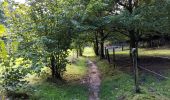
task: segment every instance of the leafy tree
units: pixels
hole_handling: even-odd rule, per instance
[[[83,54],[83,51],[86,46],[90,46],[88,45],[92,43],[92,36],[90,35],[94,35],[92,33],[88,32],[81,32],[83,33],[78,33],[74,35],[72,42],[72,46],[74,50],[75,48],[77,52],[77,57],[80,56],[84,55]]]
[[[165,33],[165,30],[169,29],[167,27],[168,23],[167,25],[168,20],[167,15],[168,13],[166,8],[168,3],[167,4],[167,0],[140,0],[142,1],[136,0],[117,0],[118,4],[124,7],[125,8],[121,11],[124,12],[120,14],[119,17],[119,21],[118,23],[123,27],[126,32],[126,34],[130,39],[130,48],[138,48],[138,43],[141,36],[145,34],[143,33],[151,32],[149,31],[156,32]],[[165,26],[162,26],[163,25]],[[130,52],[131,54],[131,51]]]
[[[31,11],[30,15],[31,19],[33,22],[35,35],[39,38],[42,44],[41,47],[37,47],[42,49],[45,54],[45,56],[39,56],[41,57],[47,60],[45,61],[48,62],[50,61],[50,68],[52,73],[52,77],[58,79],[62,80],[62,75],[68,62],[66,58],[67,58],[68,54],[68,50],[70,47],[72,34],[71,33],[71,23],[69,19],[70,19],[70,14],[68,11],[70,3],[71,2],[50,1],[46,0],[40,1],[36,0],[38,1],[33,1],[31,4]],[[62,5],[67,5],[68,8],[67,9]]]
[[[80,30],[85,31],[93,31],[92,33],[96,34],[92,36],[95,36],[95,43],[94,41],[95,46],[94,47],[96,55],[98,55],[99,54],[98,51],[100,45],[100,57],[103,58],[104,58],[104,42],[110,33],[108,31],[107,33],[106,27],[108,26],[106,26],[110,21],[111,23],[111,19],[107,17],[113,15],[112,11],[114,10],[113,7],[114,3],[115,4],[114,0],[109,1],[99,0],[95,1],[97,0],[90,0],[87,5],[83,15],[80,22],[79,20],[77,24],[76,22],[76,24]]]
[[[18,58],[16,55],[18,47],[18,41],[14,34],[12,34],[9,32],[11,27],[9,26],[5,26],[8,28],[6,28],[2,25],[0,25],[1,26],[0,29],[0,52],[1,56],[0,57],[1,66],[3,70],[2,75],[2,84],[4,92],[6,92],[8,94],[12,92],[16,93],[16,90],[20,90],[26,86],[27,82],[28,81],[24,80],[27,74],[29,73],[27,69],[29,65],[26,65],[29,63],[25,62],[17,62]],[[5,16],[6,16],[6,20],[8,20],[7,24],[9,22],[11,22],[11,15],[13,15],[14,14],[10,11],[13,9],[8,10],[9,6],[13,6],[6,1],[2,3],[3,8]]]

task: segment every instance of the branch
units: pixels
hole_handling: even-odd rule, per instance
[[[129,37],[129,35],[123,32],[119,32],[122,34],[128,37]]]
[[[119,1],[118,4],[126,8],[127,9],[129,9],[129,5],[128,7],[127,5],[122,3],[122,2]]]
[[[105,40],[107,38],[110,33],[110,32],[106,34],[101,40]]]
[[[127,5],[122,3],[122,2],[119,1],[118,4],[124,7],[127,7]]]
[[[128,34],[127,35],[125,31],[121,31],[121,29],[118,29],[114,27],[113,26],[114,30],[113,31],[119,32],[124,35],[128,37],[130,36]]]

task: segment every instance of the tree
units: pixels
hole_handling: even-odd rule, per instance
[[[108,17],[109,16],[113,15],[112,10],[113,12],[113,5],[115,4],[114,0],[109,1],[97,0],[98,1],[94,0],[90,0],[90,1],[87,5],[83,15],[81,19],[83,20],[77,22],[80,24],[78,24],[81,28],[82,30],[87,31],[93,31],[95,42],[94,41],[94,45],[95,43],[94,48],[96,55],[100,54],[100,58],[103,59],[104,57],[104,43],[106,39],[110,33],[107,33],[107,30],[105,30],[107,24],[111,21]],[[100,53],[97,52],[100,51]],[[99,48],[100,45],[100,50]]]
[[[12,9],[8,9],[8,7],[4,10],[6,13],[6,17],[8,17],[8,23],[10,29],[10,33],[14,34],[15,38],[16,40],[17,38],[18,46],[18,53],[16,53],[17,57],[21,57],[25,61],[31,61],[31,64],[30,69],[32,73],[37,72],[35,73],[40,73],[42,68],[45,66],[49,66],[51,70],[52,74],[52,78],[61,80],[62,79],[62,75],[65,70],[65,68],[68,63],[67,59],[66,59],[68,55],[68,50],[70,47],[72,34],[71,33],[72,29],[70,19],[71,14],[69,11],[68,13],[69,9],[62,5],[69,5],[67,6],[68,8],[71,2],[72,1],[68,2],[52,1],[53,2],[46,0],[41,1],[37,0],[36,1],[32,1],[27,4],[15,4],[12,6],[10,6]],[[11,10],[10,14],[7,10]],[[14,10],[12,7],[16,8]]]
[[[2,9],[6,22],[6,26],[2,25],[0,25],[0,58],[1,66],[3,70],[1,78],[2,78],[2,83],[1,83],[3,87],[3,92],[7,93],[7,95],[10,95],[12,91],[12,93],[16,93],[17,90],[20,90],[27,86],[27,83],[29,83],[25,80],[23,80],[29,72],[28,68],[30,64],[29,64],[30,62],[25,61],[21,62],[21,60],[19,63],[19,59],[23,59],[17,56],[18,48],[18,44],[19,42],[17,38],[16,39],[16,34],[11,34],[12,30],[12,25],[11,23],[9,24],[13,19],[13,17],[16,12],[12,12],[13,9],[10,9],[8,8],[13,6],[13,4],[6,1],[5,0],[2,4]]]
[[[71,24],[67,15],[71,13],[67,13],[66,9],[61,5],[65,5],[64,4],[68,5],[69,2],[49,1],[43,0],[45,1],[36,1],[31,3],[31,11],[30,16],[35,26],[35,33],[39,39],[40,38],[42,40],[42,44],[43,44],[42,50],[44,50],[47,58],[45,59],[50,60],[50,68],[52,73],[52,77],[58,79],[62,80],[62,75],[68,62],[66,58],[67,58],[68,54],[68,50],[70,47],[72,34],[71,33]],[[62,11],[64,10],[65,12]]]

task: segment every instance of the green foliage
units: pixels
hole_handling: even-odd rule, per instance
[[[77,80],[82,79],[86,74],[87,69],[86,64],[86,58],[84,57],[79,57],[75,62],[70,65],[70,64],[67,65],[66,70],[63,77],[66,81],[67,79],[67,83],[57,84],[58,85],[44,81],[44,77],[38,77],[43,80],[42,82],[37,79],[35,80],[37,83],[38,84],[33,84],[33,86],[35,89],[35,91],[33,91],[32,96],[29,98],[34,99],[43,99],[41,100],[51,99],[66,100],[73,99],[84,100],[88,99],[88,88],[83,85],[74,81]],[[70,61],[73,56],[74,55],[70,55]]]
[[[2,73],[2,75],[0,75],[2,81],[1,82],[2,88],[3,86],[3,91],[4,93],[8,93],[12,92],[14,93],[18,91],[19,90],[24,89],[22,88],[27,87],[27,81],[25,80],[24,79],[29,72],[28,69],[29,63],[24,61],[18,62],[16,61],[21,57],[17,57],[18,49],[19,40],[17,38],[15,34],[8,34],[10,33],[9,31],[13,32],[12,31],[13,25],[15,26],[16,24],[15,22],[14,24],[10,23],[11,27],[10,28],[8,24],[6,28],[5,27],[1,25],[0,28],[0,48],[0,58]],[[13,15],[15,15],[15,12],[11,13],[9,12],[12,11],[8,8],[10,4],[12,7],[12,4],[7,3],[9,2],[4,2],[3,5],[3,9],[5,17],[9,20],[5,21],[9,24],[9,23],[7,22],[12,22]]]
[[[4,26],[0,24],[0,37],[2,37],[4,32],[5,32],[5,27]]]
[[[1,61],[2,59],[6,60],[7,58],[7,52],[4,41],[0,40],[0,57]]]
[[[30,8],[31,12],[29,13],[30,15],[30,17],[34,24],[34,31],[37,37],[41,39],[41,42],[39,42],[43,45],[37,47],[37,48],[41,48],[41,52],[44,52],[45,54],[46,55],[42,56],[37,57],[41,59],[46,59],[46,62],[50,63],[49,62],[51,55],[53,55],[55,60],[55,67],[56,67],[55,71],[60,74],[62,75],[62,74],[65,70],[66,65],[68,62],[66,58],[67,58],[68,54],[68,50],[70,47],[72,35],[71,32],[71,24],[70,24],[68,16],[67,9],[61,6],[62,5],[63,5],[66,3],[68,6],[70,2],[64,2],[54,1],[52,2],[44,0],[45,1],[34,1],[37,3],[32,3]],[[62,12],[62,10],[66,10],[66,12]],[[35,50],[34,48],[35,52],[37,52],[36,48]],[[42,7],[43,5],[43,9]]]
[[[29,83],[25,80],[24,80],[26,76],[29,72],[27,65],[29,63],[25,62],[21,62],[17,63],[17,60],[15,60],[19,58],[14,58],[13,54],[16,52],[16,48],[11,48],[9,47],[11,52],[7,52],[7,49],[5,48],[6,44],[2,41],[1,46],[1,69],[3,69],[2,71],[2,75],[0,75],[1,79],[2,79],[2,83],[0,83],[1,84],[3,88],[3,92],[7,93],[11,92],[15,92],[14,93],[19,90],[23,89],[23,88],[28,86],[25,84]]]
[[[141,3],[138,7],[134,9],[133,13],[131,15],[128,11],[124,11],[123,14],[120,15],[120,20],[119,18],[120,23],[124,26],[129,30],[129,29],[140,30],[145,32],[150,31],[157,31],[161,33],[165,33],[168,32],[169,23],[168,20],[169,20],[168,16],[168,12],[167,7],[169,6],[168,1],[169,0],[153,0],[152,2],[148,3]]]
[[[6,68],[6,69],[2,76],[3,80],[2,86],[4,90],[8,93],[10,92],[14,92],[15,94],[15,92],[23,89],[27,87],[28,82],[25,80],[24,80],[26,75],[28,74],[28,73],[25,68],[21,67],[16,67],[18,68]]]

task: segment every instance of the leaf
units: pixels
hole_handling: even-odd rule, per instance
[[[6,49],[4,41],[0,40],[0,57],[4,59],[5,61],[7,58],[7,54],[8,54]]]
[[[19,44],[17,41],[13,41],[12,44],[12,46],[13,52],[17,51],[18,47],[18,43]]]
[[[0,37],[2,37],[3,36],[5,31],[5,27],[4,26],[0,24]]]

